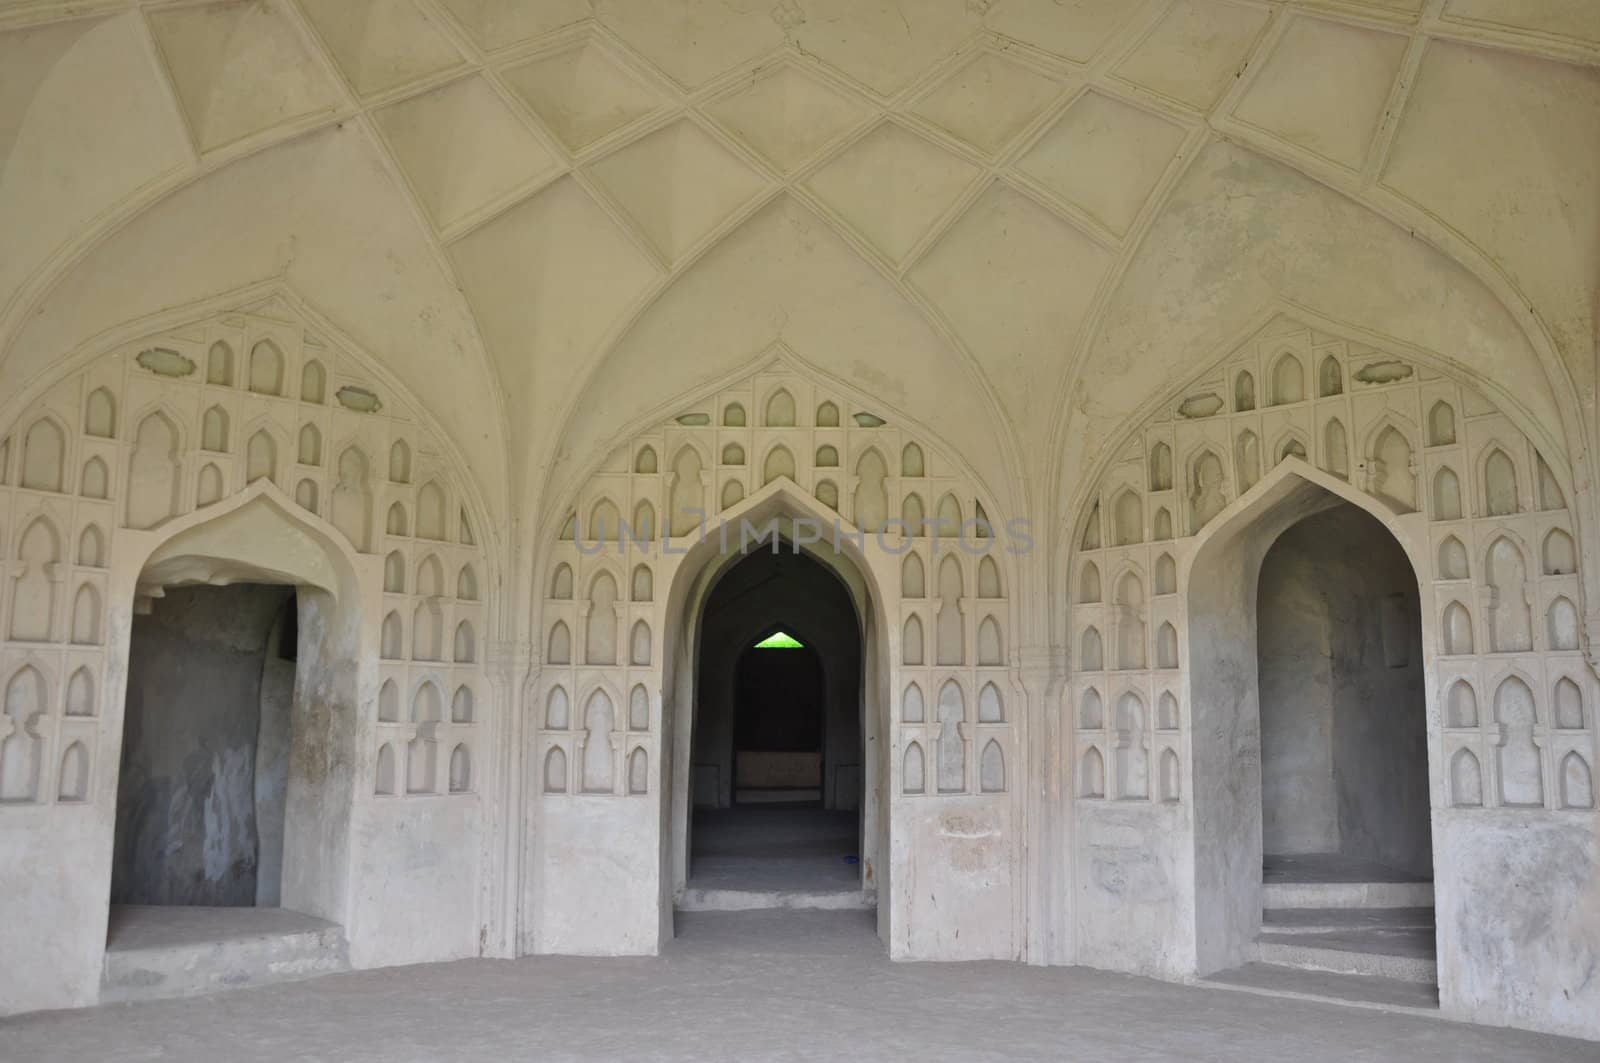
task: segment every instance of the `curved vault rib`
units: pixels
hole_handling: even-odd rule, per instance
[[[1144,283],[1144,302],[1180,310],[1189,317],[1189,331],[1166,343],[1183,349],[1165,361],[1193,352],[1223,349],[1267,308],[1287,302],[1412,347],[1442,362],[1441,350],[1455,352],[1454,361],[1472,375],[1475,362],[1495,372],[1490,379],[1508,406],[1522,416],[1531,435],[1550,445],[1556,441],[1543,426],[1552,418],[1568,424],[1559,390],[1542,383],[1531,397],[1526,372],[1493,364],[1507,350],[1523,350],[1538,381],[1549,381],[1540,352],[1504,301],[1467,264],[1431,245],[1420,244],[1376,208],[1311,176],[1242,146],[1214,139],[1200,152],[1185,178],[1172,186],[1139,247],[1129,257],[1114,294],[1099,310],[1082,359],[1065,387],[1079,394],[1078,412],[1091,411],[1095,396],[1083,390],[1120,300],[1123,323],[1133,318],[1128,285],[1142,285],[1135,272],[1189,259],[1186,290],[1195,296],[1181,307],[1147,292],[1163,285]],[[1294,254],[1302,250],[1236,238],[1251,226],[1295,224],[1307,250],[1331,258],[1339,247],[1350,261],[1369,261],[1367,270],[1339,270],[1337,279],[1357,291],[1330,292],[1327,273],[1295,276]],[[1429,299],[1404,299],[1402,261],[1418,283],[1426,279],[1430,262],[1440,274],[1432,303],[1481,319],[1451,338],[1444,322],[1412,314],[1412,305]],[[1070,502],[1061,479],[1084,465],[1068,453],[1077,421],[1069,412],[1057,422],[1056,462],[1057,520],[1067,515],[1061,507]],[[1241,304],[1236,296],[1226,314],[1213,309],[1209,320],[1224,322],[1198,329],[1193,320],[1199,306],[1217,307],[1227,283],[1258,289]],[[1163,367],[1147,357],[1154,339],[1122,343],[1122,367],[1160,375]],[[1185,215],[1180,231],[1210,233],[1213,243],[1202,257],[1191,240],[1156,231],[1172,224],[1171,211]],[[1376,228],[1392,248],[1386,255],[1352,241],[1362,228]],[[1271,274],[1273,282],[1240,266],[1249,250],[1256,256],[1250,267]],[[1100,416],[1100,422],[1132,416],[1132,407]],[[1291,182],[1266,180],[1275,169],[1293,175]],[[1147,355],[1142,366],[1126,363],[1134,351]],[[1203,181],[1218,186],[1209,194],[1193,187]],[[1246,204],[1226,217],[1234,200]],[[1159,390],[1152,379],[1141,395]],[[1571,444],[1554,449],[1559,461]],[[1211,272],[1202,283],[1197,265]],[[1477,358],[1461,357],[1476,348]]]
[[[943,380],[953,396],[970,388],[975,370],[963,349],[937,328],[921,305],[859,255],[821,218],[789,196],[779,196],[700,256],[693,266],[666,280],[615,332],[605,354],[596,358],[559,437],[567,442],[545,481],[545,496],[558,491],[606,453],[616,435],[611,426],[654,414],[659,395],[690,394],[748,365],[750,359],[780,341],[822,372],[923,422],[943,426],[947,435],[961,436],[963,427],[939,420],[939,382]],[[952,446],[990,488],[1006,483],[1008,490],[993,493],[1010,507],[1019,496],[1017,470],[1006,437],[983,441],[984,432],[965,432],[973,438]],[[620,415],[587,417],[596,395],[631,396]],[[695,374],[687,383],[676,378],[678,369]],[[901,377],[888,366],[898,357]]]
[[[476,323],[451,275],[437,266],[425,233],[417,233],[407,197],[373,156],[364,131],[336,127],[297,139],[216,170],[207,181],[186,186],[128,221],[58,282],[42,311],[31,315],[6,347],[6,371],[31,379],[63,354],[122,322],[144,316],[149,306],[182,305],[276,277],[301,290],[318,292],[319,305],[365,350],[378,350],[413,393],[432,395],[430,409],[462,448],[497,512],[506,503],[500,425],[482,414],[499,408],[498,383],[491,372],[440,375],[437,354],[481,349]],[[228,240],[206,243],[200,233],[228,232]],[[165,264],[161,270],[146,268],[151,260]],[[394,314],[397,303],[411,312]]]

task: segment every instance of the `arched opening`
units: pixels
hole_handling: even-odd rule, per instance
[[[861,630],[849,589],[828,565],[780,540],[776,545],[754,546],[722,569],[699,611],[690,788],[693,799],[687,883],[681,908],[748,907],[750,894],[781,890],[788,903],[821,903],[820,894],[839,907],[850,894],[856,905],[865,906],[860,860],[863,759]]]
[[[344,969],[345,873],[355,760],[354,736],[336,726],[337,706],[355,702],[355,676],[346,664],[360,642],[355,572],[331,536],[294,518],[271,495],[259,494],[205,522],[181,529],[148,557],[137,579],[126,652],[127,676],[118,777],[102,1002],[199,991],[270,977],[270,965],[288,957],[309,973]],[[175,972],[152,987],[150,971]]]
[[[1248,960],[1435,984],[1430,785],[1422,616],[1416,565],[1390,527],[1355,495],[1293,474],[1280,476],[1251,504],[1209,529],[1190,567],[1189,604],[1196,874],[1196,951],[1200,973],[1238,966]]]
[[[707,898],[690,888],[691,853],[705,851],[696,838],[696,811],[716,805],[735,812],[731,715],[718,742],[699,737],[710,686],[701,651],[720,641],[732,648],[722,682],[732,690],[738,654],[781,629],[815,650],[824,662],[824,681],[834,692],[838,711],[825,731],[825,743],[839,754],[824,757],[818,812],[856,821],[844,836],[856,846],[848,852],[835,839],[823,851],[832,875],[845,868],[850,878],[819,891],[784,886],[782,859],[769,869],[778,871],[778,885],[761,893],[759,906],[783,903],[876,909],[877,934],[892,948],[890,904],[878,901],[891,895],[889,833],[890,705],[898,711],[891,668],[890,633],[898,638],[900,622],[889,622],[880,581],[893,575],[872,565],[862,543],[848,536],[817,535],[814,528],[827,526],[809,497],[782,482],[762,491],[736,511],[727,542],[710,535],[690,547],[669,579],[663,601],[661,698],[662,746],[660,773],[662,795],[660,889],[661,936],[678,933],[672,912],[700,905]],[[750,582],[767,565],[780,565],[797,594],[847,601],[849,613],[825,612],[838,622],[791,624],[761,596],[775,583]],[[742,586],[755,604],[738,623],[720,619],[740,612],[709,607],[714,594],[729,595]],[[717,771],[702,771],[697,756],[707,748],[723,750]],[[709,896],[712,904],[751,898],[730,890]],[[852,657],[858,670],[853,679],[837,663]],[[796,606],[816,613],[816,606],[797,601]],[[780,839],[776,856],[782,856],[788,843]],[[712,630],[737,630],[725,638]],[[775,540],[781,561],[771,557]],[[719,729],[707,723],[707,736]]]

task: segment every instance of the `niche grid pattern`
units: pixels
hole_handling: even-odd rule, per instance
[[[353,412],[335,400],[335,390],[348,385],[376,395],[355,356],[319,342],[280,300],[273,299],[123,345],[56,383],[0,439],[0,691],[0,799],[6,805],[88,801],[103,749],[106,573],[114,538],[121,528],[148,529],[221,500],[265,477],[303,508],[324,517],[361,552],[428,550],[456,580],[464,571],[472,600],[412,595],[386,595],[386,606],[410,616],[429,603],[453,632],[464,623],[472,660],[452,661],[448,640],[440,662],[384,664],[385,677],[401,676],[409,693],[430,677],[447,700],[464,688],[470,704],[482,690],[478,580],[485,567],[460,506],[457,481],[429,435],[388,395],[379,413]],[[445,725],[459,780],[471,787],[472,723]],[[403,513],[400,533],[384,535],[380,513]],[[383,464],[393,447],[405,460],[387,478]],[[381,752],[372,789],[383,793]]]
[[[1006,638],[1010,622],[998,547],[978,555],[951,545],[965,523],[967,542],[994,541],[988,517],[972,487],[938,451],[795,372],[779,368],[755,374],[618,449],[586,483],[575,510],[568,514],[544,576],[543,666],[535,704],[540,789],[546,794],[649,794],[658,782],[661,621],[654,584],[664,530],[681,549],[700,531],[697,519],[673,515],[686,508],[703,509],[709,522],[781,477],[810,494],[847,529],[888,530],[884,541],[904,551],[892,559],[900,573],[882,582],[887,616],[897,617],[894,720],[897,737],[891,786],[903,795],[1005,794],[1015,735],[1007,707],[1015,691]],[[625,535],[620,552],[615,545],[619,514],[649,549]],[[925,535],[902,535],[904,528],[927,520]],[[931,526],[937,523],[943,543],[936,548]]]
[[[1180,794],[1188,662],[1181,659],[1187,612],[1177,587],[1178,566],[1192,553],[1192,537],[1276,463],[1298,458],[1352,483],[1398,514],[1418,514],[1429,564],[1422,576],[1425,646],[1437,665],[1446,804],[1458,807],[1593,808],[1594,708],[1600,691],[1582,650],[1577,564],[1572,521],[1561,486],[1530,440],[1472,387],[1370,347],[1280,318],[1147,421],[1100,480],[1074,540],[1070,614],[1076,669],[1070,685],[1078,797],[1175,800]]]

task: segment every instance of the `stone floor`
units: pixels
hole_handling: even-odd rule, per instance
[[[110,952],[169,948],[324,930],[335,925],[316,917],[278,908],[112,905],[110,909],[107,948]]]
[[[934,1063],[945,1060],[1221,1061],[1291,1059],[1298,1063],[1359,1063],[1363,1061],[1537,1063],[1598,1058],[1594,1044],[1368,1010],[1258,996],[1224,989],[1185,987],[1079,969],[1042,969],[1013,964],[893,964],[888,961],[865,912],[772,912],[681,914],[678,939],[658,958],[610,960],[567,958],[461,962],[345,974],[209,997],[35,1015],[0,1021],[0,1060],[53,1061],[321,1061],[402,1063],[522,1060],[836,1060]]]
[[[689,887],[701,889],[746,890],[852,890],[860,887],[861,869],[857,860],[859,819],[857,812],[830,812],[815,806],[773,805],[748,805],[729,809],[696,811],[693,826]]]

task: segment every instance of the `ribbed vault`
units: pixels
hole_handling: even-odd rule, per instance
[[[995,487],[1044,502],[1181,360],[1199,357],[1277,300],[1306,305],[1484,373],[1572,454],[1589,445],[1576,405],[1593,397],[1593,292],[1599,284],[1600,7],[1529,0],[941,0],[909,7],[884,0],[232,0],[176,6],[129,0],[0,0],[0,231],[0,383],[14,389],[128,320],[277,277],[391,366],[456,437],[496,510],[530,512],[602,442],[596,424],[645,413],[650,403],[712,379],[779,338],[841,379],[885,393],[953,438]],[[994,427],[968,431],[975,407]]]

